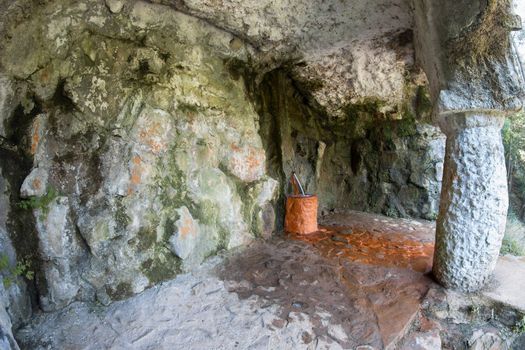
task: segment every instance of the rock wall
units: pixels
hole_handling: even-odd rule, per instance
[[[9,196],[10,190],[6,179],[0,175],[0,264],[1,268],[0,273],[2,280],[0,284],[0,348],[5,349],[17,349],[18,347],[12,333],[12,329],[16,329],[31,316],[31,302],[26,283],[22,276],[20,276],[16,270],[17,266],[17,256],[7,230],[9,207]]]
[[[430,107],[425,78],[414,64],[410,8],[404,1],[342,2],[338,0],[315,5],[308,1],[276,5],[271,2],[196,1],[153,3],[141,1],[22,1],[1,2],[0,83],[0,147],[13,153],[9,204],[12,227],[7,229],[20,258],[33,253],[35,281],[30,287],[39,297],[38,306],[46,311],[60,308],[75,300],[99,301],[104,304],[134,294],[195,266],[218,251],[245,244],[256,237],[268,237],[282,225],[284,196],[291,171],[296,170],[309,192],[319,193],[321,213],[346,208],[381,212],[394,216],[436,217],[444,149],[444,136],[430,124]]]
[[[0,284],[0,349],[18,349],[11,330],[18,328],[32,315],[33,278],[37,257],[27,254],[33,250],[33,240],[35,232],[32,217],[29,213],[23,213],[16,205],[24,167],[24,159],[20,157],[17,147],[4,138],[4,131],[0,129],[0,263],[0,276],[2,280]],[[0,85],[0,109],[4,108],[12,96],[9,85]],[[18,254],[15,250],[14,245],[20,248]],[[24,278],[30,276],[32,280]]]
[[[512,37],[514,41],[514,46],[513,48],[517,53],[518,62],[521,66],[521,71],[522,79],[525,80],[525,31],[522,24],[522,29],[513,33]],[[513,3],[513,9],[516,14],[521,17],[522,22],[525,17],[525,2],[515,0]]]
[[[280,179],[282,186],[281,193],[291,193],[287,182],[294,170],[302,180],[306,191],[319,195],[321,215],[336,210],[352,209],[377,212],[397,217],[421,217],[433,220],[437,215],[442,174],[445,137],[437,128],[429,124],[431,110],[424,85],[407,84],[406,96],[402,104],[387,112],[382,111],[382,101],[369,99],[366,103],[352,105],[347,108],[345,116],[334,119],[308,104],[307,100],[294,86],[294,80],[284,71],[277,71],[267,75],[257,90],[259,94],[258,106],[261,117],[261,132],[268,156],[271,176]]]
[[[270,70],[281,65],[284,60],[291,63],[288,68],[296,81],[305,87],[310,102],[320,107],[333,117],[346,117],[345,107],[350,104],[360,103],[369,98],[381,99],[386,110],[404,100],[405,76],[413,62],[413,51],[398,43],[410,43],[413,20],[409,0],[363,0],[351,1],[329,0],[318,2],[307,0],[285,0],[278,3],[271,0],[248,1],[242,0],[160,0],[160,2],[208,21],[213,24],[237,35],[253,45],[261,55],[260,68]]]
[[[274,222],[273,204],[277,183],[266,175],[266,158],[258,132],[258,116],[246,97],[242,80],[233,78],[228,71],[229,60],[246,61],[251,48],[231,35],[195,18],[159,6],[141,2],[107,6],[102,2],[59,1],[35,8],[18,24],[15,18],[8,25],[9,39],[3,43],[1,62],[7,79],[26,88],[18,94],[19,100],[10,104],[12,112],[5,135],[23,149],[33,167],[21,186],[22,203],[34,212],[45,285],[39,285],[41,306],[46,310],[59,308],[76,299],[105,302],[122,298],[175,275],[182,269],[194,266],[219,249],[241,245],[258,235],[270,235]]]

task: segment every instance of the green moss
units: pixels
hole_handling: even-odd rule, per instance
[[[421,120],[425,120],[429,118],[433,108],[433,106],[427,86],[418,86],[416,93],[416,111],[417,117]]]
[[[185,114],[191,115],[199,113],[199,111],[202,109],[198,106],[193,104],[184,103],[180,103],[178,106],[179,111],[183,112]]]
[[[175,231],[175,220],[169,217],[164,221],[163,235],[161,238],[163,242],[167,242],[171,236]]]
[[[115,214],[114,214],[116,225],[116,230],[120,232],[125,231],[131,220],[129,216],[128,216],[126,212],[126,208],[123,203],[122,204],[123,199],[119,197],[117,199],[115,207],[116,207]]]
[[[31,266],[32,264],[30,258],[26,258],[20,259],[13,267],[9,263],[9,259],[7,254],[0,254],[0,273],[2,276],[2,280],[5,288],[9,288],[14,282],[18,281],[18,277],[23,277],[29,280],[34,280],[34,272]]]
[[[192,211],[192,216],[200,221],[200,223],[205,224],[211,226],[215,226],[219,218],[220,214],[220,209],[214,201],[208,200],[202,200],[196,207],[196,209]]]
[[[151,187],[152,190],[158,192],[158,199],[164,208],[179,208],[187,203],[186,195],[187,189],[185,180],[186,176],[179,168],[176,161],[175,155],[181,151],[179,150],[176,141],[170,148],[165,159],[159,159],[156,166],[156,173],[153,184]],[[158,191],[159,187],[163,191]]]
[[[109,218],[103,218],[98,221],[95,225],[93,229],[93,235],[92,240],[98,242],[108,241],[112,236],[110,227],[110,223]]]
[[[389,207],[389,209],[388,207],[384,213],[387,216],[393,218],[399,218],[400,216],[399,211],[391,207]]]
[[[151,248],[155,243],[156,241],[156,231],[154,228],[150,227],[141,227],[138,232],[137,235],[138,242],[137,243],[137,247],[140,251],[144,251]]]
[[[507,219],[505,233],[500,252],[501,255],[509,254],[517,256],[525,256],[525,226],[511,211]]]
[[[58,196],[59,198],[59,193],[52,187],[50,187],[44,196],[38,197],[32,197],[28,199],[22,200],[18,204],[20,208],[25,209],[41,209],[41,219],[45,219],[50,210],[49,206]]]
[[[181,272],[181,260],[176,256],[166,247],[162,246],[158,246],[155,250],[154,257],[146,260],[141,265],[141,272],[147,277],[151,284],[156,284],[162,281],[173,278]]]
[[[219,228],[218,235],[218,239],[217,248],[214,254],[209,254],[209,256],[214,255],[219,251],[223,249],[227,249],[228,244],[230,235],[229,232],[223,229]]]
[[[432,212],[428,214],[425,217],[425,219],[433,221],[436,221],[438,217],[438,212]]]
[[[110,297],[113,300],[121,300],[131,296],[133,292],[131,285],[129,282],[122,282],[118,284],[116,288],[113,288],[109,286],[106,287],[106,292]]]
[[[501,248],[500,253],[502,255],[511,254],[509,255],[520,256],[524,256],[525,254],[525,250],[523,246],[523,243],[516,240],[512,238],[506,237],[504,237]]]
[[[523,315],[521,319],[517,321],[512,330],[515,334],[520,335],[525,334],[525,315]]]
[[[486,5],[481,8],[482,12],[474,18],[472,18],[474,23],[468,26],[464,32],[451,42],[450,48],[447,56],[451,62],[465,62],[466,59],[477,64],[485,59],[503,58],[508,52],[510,45],[510,29],[506,27],[505,23],[512,23],[512,0],[487,0]]]
[[[407,119],[403,119],[395,122],[395,133],[397,137],[408,137],[416,135],[417,131],[415,119],[412,117],[408,117]]]
[[[355,117],[353,118],[359,117],[359,115],[363,113],[373,115],[375,116],[384,114],[379,111],[385,106],[385,102],[377,99],[371,98],[367,98],[356,104],[350,104],[345,107],[345,113],[350,117]]]

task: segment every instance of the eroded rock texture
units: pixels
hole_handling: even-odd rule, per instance
[[[306,103],[304,96],[293,89],[294,81],[280,70],[267,75],[258,89],[259,97],[257,105],[261,115],[261,133],[269,161],[270,174],[285,184],[295,169],[308,193],[317,193],[321,212],[325,213],[335,209],[355,209],[382,212],[391,216],[410,216],[434,219],[437,215],[445,142],[445,138],[438,128],[428,124],[431,110],[424,86],[407,83],[407,93],[405,103],[391,112],[381,112],[382,102],[372,99],[364,103],[349,106],[344,119],[324,115]]]
[[[9,39],[4,42],[1,61],[11,85],[17,89],[15,101],[5,108],[18,108],[19,113],[11,114],[10,124],[15,128],[5,130],[5,138],[14,140],[34,166],[21,185],[21,195],[28,198],[34,213],[46,285],[39,286],[41,306],[47,310],[63,306],[76,299],[91,300],[95,298],[104,303],[127,296],[175,275],[183,268],[197,264],[220,248],[230,248],[245,243],[255,236],[272,232],[275,218],[272,202],[276,194],[277,182],[266,176],[266,157],[258,131],[258,116],[246,96],[242,79],[234,79],[227,69],[230,60],[247,60],[250,46],[236,44],[233,36],[195,18],[159,6],[141,2],[129,3],[118,12],[102,2],[55,2],[37,8],[28,8],[29,14],[19,23],[13,18],[9,24]],[[27,120],[28,129],[19,124]]]
[[[17,230],[10,232],[20,258],[32,254],[40,306],[45,310],[59,309],[74,300],[98,300],[104,304],[133,294],[197,265],[218,250],[243,245],[258,236],[267,237],[282,226],[284,197],[291,171],[296,170],[309,192],[318,192],[322,213],[339,208],[370,210],[396,216],[436,217],[444,151],[444,136],[429,123],[431,106],[424,76],[414,64],[411,8],[404,2],[389,1],[312,4],[306,1],[278,5],[268,2],[167,2],[163,5],[140,1],[46,1],[37,3],[21,0],[3,3],[0,96],[2,149],[11,149],[16,176],[12,176],[10,211]],[[16,240],[24,231],[33,238],[22,244]]]
[[[496,265],[504,232],[508,203],[508,197],[503,148],[500,136],[503,119],[492,116],[475,116],[451,115],[444,126],[447,134],[447,155],[445,159],[445,166],[448,170],[443,179],[443,191],[436,235],[436,247],[433,273],[446,287],[470,291],[476,290],[484,286]]]
[[[385,103],[385,110],[404,102],[405,76],[413,64],[413,53],[405,44],[410,44],[413,18],[409,2],[401,0],[345,1],[334,0],[315,2],[304,0],[285,0],[277,3],[269,0],[257,1],[227,0],[223,1],[201,0],[174,1],[162,0],[161,2],[203,18],[220,27],[237,34],[264,54],[262,64],[271,67],[282,60],[291,61],[290,73],[305,90],[312,103],[319,105],[334,117],[346,118],[345,106],[361,102],[368,98],[379,99]]]
[[[252,73],[255,77],[254,95],[258,96],[262,127],[261,132],[269,158],[271,175],[285,183],[294,169],[305,182],[308,191],[319,193],[321,209],[326,212],[338,208],[364,209],[396,216],[436,218],[444,150],[444,137],[438,130],[429,126],[430,103],[424,75],[414,63],[414,50],[412,42],[413,15],[408,1],[387,0],[313,3],[309,1],[246,1],[228,0],[219,2],[204,0],[178,1],[163,0],[162,3],[206,20],[237,35],[257,48],[259,55]]]

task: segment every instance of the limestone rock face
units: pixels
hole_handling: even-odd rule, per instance
[[[345,108],[350,104],[360,103],[369,98],[380,99],[385,103],[384,109],[392,109],[404,100],[405,73],[413,64],[413,51],[404,49],[402,45],[411,42],[412,14],[409,2],[400,0],[346,1],[333,0],[318,2],[306,0],[287,0],[276,3],[270,0],[257,1],[229,0],[222,1],[204,0],[162,0],[161,2],[197,16],[238,35],[257,47],[265,57],[261,64],[271,67],[283,60],[290,61],[291,73],[313,103],[319,105],[331,115],[340,118],[345,118]]]
[[[41,307],[46,311],[65,306],[76,297],[82,285],[80,263],[86,253],[81,244],[80,237],[76,234],[74,224],[71,217],[70,207],[68,197],[62,196],[52,200],[44,210],[44,208],[35,210],[35,215],[37,219],[37,230],[39,235],[40,255],[43,260],[43,268],[48,289],[47,294],[41,297]]]
[[[451,2],[439,3],[428,1],[414,1],[416,36],[416,48],[419,52],[419,58],[428,78],[433,99],[436,103],[435,113],[451,113],[455,111],[516,111],[523,107],[524,86],[523,73],[516,61],[515,52],[511,38],[510,32],[521,29],[521,20],[513,13],[510,1],[498,1],[490,4],[477,0],[470,2]],[[516,5],[520,10],[522,5]]]
[[[520,31],[516,31],[513,36],[515,48],[516,48],[522,69],[524,69],[525,57],[525,29],[522,28]],[[518,1],[513,1],[514,8],[514,12],[520,17],[522,21],[525,19],[525,3]],[[523,23],[522,26],[523,28]]]
[[[18,0],[9,4],[1,2],[0,29],[5,38],[0,44],[0,144],[18,154],[16,195],[9,207],[16,208],[17,224],[32,233],[32,248],[15,242],[19,251],[38,251],[38,277],[35,283],[42,307],[47,311],[62,307],[75,300],[96,300],[105,304],[128,296],[192,268],[217,251],[246,244],[256,237],[267,238],[282,227],[284,198],[289,173],[296,170],[308,191],[319,195],[321,214],[336,208],[370,210],[396,216],[436,217],[445,138],[430,122],[430,106],[425,78],[414,64],[411,9],[407,1],[384,0],[345,2],[273,1],[75,1],[67,0],[36,2]]]
[[[10,226],[9,217],[12,213],[10,206],[10,197],[12,189],[10,181],[7,179],[9,170],[4,162],[0,168],[0,257],[1,263],[0,276],[1,280],[0,287],[0,348],[5,349],[19,349],[13,335],[12,329],[16,329],[31,316],[31,302],[28,293],[26,282],[23,277],[12,272],[19,262],[24,257],[17,254],[14,248],[12,239],[9,231],[16,231]],[[6,153],[6,150],[0,149],[0,156],[12,161]]]
[[[258,90],[260,94],[261,131],[269,159],[270,173],[276,178],[281,177],[285,192],[292,171],[296,172],[303,183],[306,192],[318,194],[321,213],[325,213],[335,209],[352,209],[379,212],[392,216],[411,216],[436,219],[438,209],[446,138],[437,128],[429,124],[430,112],[424,86],[408,85],[405,103],[397,112],[381,112],[382,104],[377,101],[354,105],[345,118],[327,121],[320,118],[315,110],[304,105],[304,100],[294,91],[292,80],[280,71],[266,77]]]
[[[275,218],[273,207],[277,186],[266,174],[266,157],[258,131],[258,116],[246,96],[243,79],[230,75],[229,62],[248,60],[250,45],[231,45],[239,39],[202,21],[162,6],[138,1],[132,4],[114,1],[89,3],[61,1],[43,5],[21,24],[13,20],[7,27],[12,38],[3,43],[1,60],[6,76],[27,79],[30,93],[26,115],[30,122],[26,131],[15,131],[25,135],[19,147],[24,147],[34,166],[21,186],[21,196],[30,198],[36,221],[45,285],[41,290],[41,304],[45,310],[60,308],[74,300],[98,300],[104,303],[136,293],[199,263],[217,250],[245,244],[257,235],[267,235],[273,230]],[[1,103],[12,95],[7,84],[2,84]],[[27,35],[28,31],[39,32],[37,36]]]

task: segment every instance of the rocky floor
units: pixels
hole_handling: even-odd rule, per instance
[[[288,236],[257,242],[242,250],[209,260],[198,270],[162,284],[128,300],[114,303],[107,307],[75,303],[56,313],[38,315],[33,323],[16,333],[22,348],[33,349],[359,349],[496,349],[520,346],[522,340],[515,326],[523,315],[518,309],[482,294],[469,296],[442,290],[428,276],[432,261],[434,227],[430,223],[411,220],[397,220],[369,214],[350,212],[326,217],[319,232],[308,236]]]

